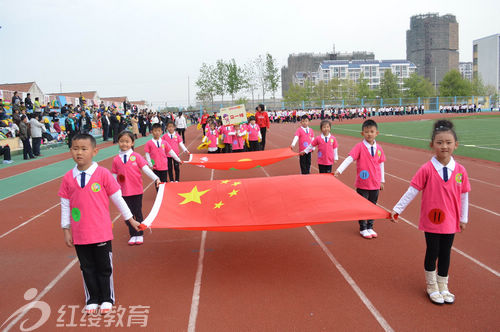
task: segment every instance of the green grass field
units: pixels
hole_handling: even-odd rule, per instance
[[[500,162],[500,116],[490,115],[479,115],[475,116],[450,118],[454,123],[457,133],[460,145],[455,154],[474,158]],[[425,149],[429,149],[429,143],[433,124],[435,120],[418,120],[420,121],[378,123],[380,133],[377,139],[378,141]],[[360,137],[361,128],[361,124],[340,124],[334,121],[333,126],[333,134],[339,134]],[[319,125],[313,128],[319,132]]]

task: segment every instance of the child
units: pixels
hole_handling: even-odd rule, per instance
[[[135,220],[139,222],[143,222],[142,208],[143,186],[141,170],[150,178],[156,182],[157,187],[160,183],[160,179],[148,166],[146,160],[139,154],[133,151],[135,136],[131,131],[123,131],[118,136],[118,142],[120,150],[118,155],[113,160],[111,172],[121,187],[122,195],[133,215]],[[128,242],[129,245],[139,245],[143,244],[143,231],[136,231],[129,222],[126,222],[129,229],[130,239]]]
[[[248,124],[246,129],[248,133],[249,147],[249,151],[256,151],[260,150],[259,143],[259,142],[262,138],[260,129],[258,125],[256,124],[256,120],[254,116],[250,116],[249,119],[249,124]]]
[[[183,140],[180,133],[176,132],[176,127],[173,121],[167,121],[167,132],[162,139],[168,143],[174,152],[178,155],[180,151],[179,148],[180,146],[184,152],[189,153],[183,142]],[[174,182],[174,169],[175,171],[175,182],[179,182],[180,176],[180,172],[179,163],[171,157],[167,157],[168,165],[168,174],[170,182]]]
[[[236,136],[236,132],[234,129],[233,125],[228,125],[230,126],[222,126],[221,131],[224,136],[223,142],[225,145],[223,151],[225,153],[231,153],[232,151],[232,147],[231,145],[234,139],[235,134]]]
[[[208,148],[208,153],[218,153],[218,148],[217,144],[218,142],[219,132],[216,128],[216,122],[213,120],[209,122],[209,129],[203,139],[202,142],[210,142]]]
[[[376,143],[375,139],[379,132],[377,124],[374,120],[367,120],[363,122],[361,135],[364,137],[363,141],[357,144],[350,152],[348,156],[335,172],[335,176],[339,175],[354,161],[356,161],[357,169],[357,174],[355,186],[358,193],[374,204],[378,202],[379,191],[384,189],[385,176],[384,169],[385,155],[380,145]],[[361,236],[366,239],[377,238],[377,234],[373,229],[373,220],[359,220]]]
[[[299,143],[299,152],[300,154],[299,161],[301,172],[301,174],[310,174],[311,160],[311,153],[314,148],[310,149],[306,153],[302,153],[305,149],[309,147],[311,143],[314,138],[314,133],[312,129],[308,127],[309,123],[309,119],[307,115],[301,115],[301,127],[297,129],[294,137],[290,147],[293,150],[298,140]]]
[[[395,215],[400,214],[417,195],[422,190],[421,208],[419,229],[425,232],[426,245],[427,245],[424,264],[427,287],[427,292],[431,301],[438,304],[446,303],[450,304],[454,302],[455,296],[448,289],[448,273],[450,262],[450,255],[455,233],[465,230],[468,220],[468,194],[471,190],[466,168],[454,161],[452,154],[458,146],[457,136],[452,122],[445,120],[438,120],[434,125],[430,146],[434,151],[435,155],[419,169],[413,178],[407,191],[393,209],[391,215],[394,222]],[[436,276],[436,260],[438,267]]]
[[[244,152],[245,146],[245,137],[247,134],[247,132],[244,125],[235,124],[234,127],[234,131],[235,135],[233,136],[232,147],[232,152],[238,153],[239,152]]]
[[[149,167],[153,168],[153,172],[159,177],[160,181],[164,183],[168,181],[167,176],[168,164],[167,157],[166,153],[169,153],[177,162],[182,163],[182,162],[177,155],[172,149],[170,145],[166,142],[161,139],[162,131],[162,127],[160,123],[156,123],[152,125],[152,132],[153,138],[147,142],[144,149],[146,153],[146,159],[148,163]]]
[[[109,208],[109,197],[124,217],[136,231],[141,224],[134,220],[132,214],[122,196],[120,187],[109,171],[91,160],[97,153],[96,142],[94,137],[88,134],[76,134],[73,138],[71,150],[71,155],[76,163],[75,167],[64,175],[58,194],[61,198],[61,226],[63,230],[66,244],[69,248],[74,246],[79,260],[84,282],[86,301],[85,311],[89,314],[97,313],[99,305],[101,314],[105,314],[111,310],[115,300],[113,282],[112,249],[111,242],[113,236]]]
[[[300,155],[310,153],[314,148],[314,147],[318,146],[318,163],[319,173],[331,173],[332,169],[333,163],[338,160],[338,144],[336,138],[330,133],[331,129],[331,123],[327,120],[323,120],[320,124],[321,135],[316,137],[312,142]]]

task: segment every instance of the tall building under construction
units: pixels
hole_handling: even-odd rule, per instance
[[[458,23],[455,16],[449,14],[441,16],[436,13],[430,13],[428,14],[412,16],[410,20],[410,29],[406,32],[407,56],[407,60],[413,62],[417,67],[417,72],[428,79],[434,84],[438,85],[446,73],[454,68],[458,70],[459,62],[459,54],[458,50],[459,42],[459,36]]]

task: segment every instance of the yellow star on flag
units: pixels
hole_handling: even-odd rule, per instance
[[[190,191],[192,192],[184,193],[179,193],[177,194],[184,198],[184,202],[183,200],[179,205],[181,205],[186,204],[190,202],[194,202],[200,204],[201,204],[201,200],[200,199],[206,192],[210,191],[210,189],[202,191],[198,191],[198,190],[197,186],[193,186],[195,187]]]
[[[225,204],[221,201],[219,202],[214,204],[214,209],[219,209]]]
[[[231,192],[227,194],[231,197],[232,197],[236,195],[238,195],[236,194],[240,191],[238,190],[234,190]]]
[[[231,185],[233,186],[237,186],[241,184],[241,182],[235,182]]]
[[[226,184],[230,182],[230,180],[223,180],[222,179],[221,184]]]

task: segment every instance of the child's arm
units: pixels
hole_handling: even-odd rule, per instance
[[[189,154],[190,154],[190,153],[186,147],[185,146],[183,142],[180,142],[179,145],[183,151],[184,152],[185,152]]]
[[[337,169],[334,174],[337,178],[341,173],[342,175],[343,171],[355,160],[350,156],[348,156],[341,164]]]
[[[462,231],[465,230],[466,226],[468,222],[468,206],[469,208],[468,192],[466,192],[461,194],[461,210],[460,223],[460,227]]]
[[[70,203],[69,199],[63,198],[61,198],[61,228],[63,229],[64,237],[65,242],[68,247],[73,247],[73,243],[71,231],[70,214]]]
[[[238,136],[242,137],[240,136],[244,136],[248,133],[247,132],[245,129],[243,132],[239,132],[238,135]]]
[[[381,164],[380,162],[381,178],[381,183],[380,190],[383,190],[385,185],[385,166],[383,161]]]
[[[202,140],[202,144],[203,143],[207,142],[208,139],[207,136],[204,136]]]
[[[393,222],[396,222],[395,215],[397,214],[401,214],[405,209],[418,194],[419,190],[412,186],[410,186],[407,191],[401,198],[398,202],[394,207],[391,213],[391,218]]]
[[[182,164],[183,162],[172,149],[171,151],[170,149],[169,154],[173,159]]]
[[[299,138],[297,135],[295,135],[290,146],[290,147],[292,150],[295,146]]]
[[[150,154],[147,152],[146,151],[145,157],[149,167],[151,168],[153,167]]]
[[[155,181],[156,186],[158,187],[159,183],[160,185],[160,180],[158,176],[146,165],[145,164],[142,168],[142,170],[148,177],[154,181]],[[113,175],[115,175],[114,173]]]
[[[118,190],[118,191],[111,195],[110,198],[114,204],[118,209],[124,218],[124,219],[129,221],[131,225],[135,230],[139,230],[139,227],[140,223],[136,221],[133,217],[133,215],[130,210],[124,199],[123,199],[121,190]]]
[[[334,161],[338,161],[339,157],[338,156],[338,148],[334,148]]]

